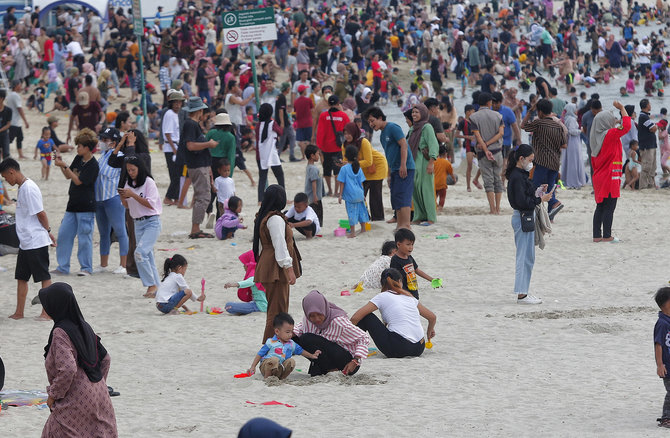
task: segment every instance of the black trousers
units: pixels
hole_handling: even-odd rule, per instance
[[[313,238],[316,234],[316,224],[312,222],[309,226],[303,227],[295,227],[294,229],[300,233],[301,234],[306,236],[306,232],[311,231]],[[298,220],[294,218],[287,218],[288,223],[297,223],[302,221],[303,220]]]
[[[260,162],[257,162],[259,170],[258,197],[258,202],[262,202],[265,190],[267,185],[268,179],[268,169],[261,169]],[[274,175],[277,180],[277,184],[285,188],[284,176],[283,169],[281,165],[270,167]]]
[[[616,206],[618,198],[612,198],[610,194],[610,197],[603,199],[602,203],[598,203],[593,216],[593,238],[611,238],[611,231],[613,220],[613,216]],[[602,228],[602,234],[600,233]]]
[[[321,353],[317,359],[311,361],[310,367],[308,371],[311,376],[325,375],[332,370],[343,370],[346,365],[353,360],[353,356],[345,349],[339,345],[318,335],[310,333],[305,333],[299,337],[294,336],[293,340],[305,350],[313,354],[317,350],[321,350]],[[358,366],[350,375],[354,374],[359,370]]]
[[[320,200],[316,203],[312,203],[308,205],[313,209],[317,216],[318,217],[320,226],[323,227],[323,209],[322,200]]]
[[[357,326],[369,333],[378,349],[386,356],[390,358],[399,358],[411,356],[416,357],[420,356],[423,352],[425,348],[424,340],[414,343],[411,342],[399,334],[388,330],[375,314],[372,313],[367,315],[358,322]]]
[[[165,197],[170,200],[177,201],[179,198],[180,193],[179,192],[180,185],[181,169],[179,165],[171,159],[175,155],[171,152],[164,153],[169,174],[170,181]]]
[[[364,196],[367,197],[369,191],[370,192],[369,203],[368,205],[370,212],[371,221],[384,221],[384,210],[382,194],[382,188],[383,180],[367,180],[363,182]]]

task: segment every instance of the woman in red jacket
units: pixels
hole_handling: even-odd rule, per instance
[[[592,152],[591,160],[593,171],[593,187],[597,205],[593,220],[593,242],[599,242],[603,241],[615,243],[620,242],[618,238],[611,236],[611,231],[613,216],[620,190],[622,171],[622,148],[621,139],[631,128],[631,120],[624,106],[616,100],[613,106],[619,110],[622,118],[622,126],[617,126],[617,118],[610,111],[602,111],[594,118],[590,136],[590,141]]]

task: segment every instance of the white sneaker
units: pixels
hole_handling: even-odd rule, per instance
[[[92,275],[91,273],[87,271],[82,270],[77,273],[77,276],[83,277],[87,276],[91,276]]]
[[[114,270],[113,273],[116,274],[121,274],[125,275],[127,273],[126,268],[120,266]]]
[[[529,294],[524,297],[525,298],[519,299],[518,297],[517,302],[519,304],[541,304],[543,300],[539,298]]]
[[[92,270],[94,274],[106,272],[108,267],[98,266]]]

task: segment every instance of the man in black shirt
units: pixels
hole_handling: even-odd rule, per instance
[[[11,124],[12,114],[12,110],[4,104],[6,96],[6,90],[0,88],[0,151],[2,160],[10,156],[10,150],[9,131]]]
[[[188,172],[188,176],[191,180],[194,191],[194,202],[192,214],[192,228],[189,237],[193,239],[200,238],[214,238],[212,234],[201,231],[200,226],[204,220],[207,208],[210,200],[212,179],[211,168],[211,155],[209,149],[216,147],[219,143],[215,140],[206,140],[199,123],[203,115],[204,110],[208,108],[199,97],[191,97],[185,109],[189,113],[189,117],[185,120],[182,130],[178,150],[184,152],[184,157]]]
[[[481,77],[481,89],[482,93],[493,94],[496,90],[496,81],[493,75],[494,68],[494,64],[490,61],[486,66],[486,70],[485,74]]]
[[[638,130],[639,152],[642,167],[639,182],[639,189],[656,188],[655,177],[657,165],[656,158],[656,151],[657,147],[656,134],[658,127],[650,118],[651,106],[649,100],[645,98],[640,101],[641,112],[638,121]]]
[[[17,9],[13,6],[10,6],[7,10],[5,17],[3,19],[4,30],[6,34],[6,32],[11,29],[15,26],[17,21],[14,15],[15,9]]]
[[[278,150],[280,153],[287,148],[287,143],[288,141],[289,154],[289,158],[291,162],[301,161],[302,159],[297,159],[294,154],[296,137],[290,120],[288,116],[287,107],[287,97],[291,91],[291,84],[285,81],[281,86],[280,91],[275,104],[275,119],[283,129],[283,133],[278,140],[277,145]]]

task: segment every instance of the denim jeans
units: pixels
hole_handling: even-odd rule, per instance
[[[126,256],[128,252],[129,242],[125,224],[125,209],[122,204],[119,196],[115,196],[104,201],[96,202],[96,213],[95,213],[97,225],[100,236],[100,255],[109,255],[111,243],[111,231],[113,228],[119,243],[119,256]]]
[[[225,307],[224,307],[227,312],[232,314],[243,315],[259,311],[258,307],[254,301],[249,302],[230,302],[226,303]]]
[[[136,266],[144,287],[157,286],[160,284],[160,278],[156,266],[153,252],[155,244],[160,234],[161,228],[160,216],[154,216],[146,219],[134,221],[135,234],[137,245],[134,253]]]
[[[550,192],[555,184],[558,182],[558,172],[536,164],[534,166],[533,183],[536,188],[544,184],[548,184],[547,192]],[[549,212],[558,201],[555,196],[555,190],[551,198],[548,202],[548,206]]]
[[[520,212],[515,210],[512,217],[511,222],[514,231],[516,250],[515,284],[514,289],[515,293],[519,295],[528,294],[533,267],[535,259],[535,240],[534,232],[522,232]]]
[[[59,228],[56,248],[58,267],[58,271],[66,274],[70,274],[70,260],[73,248],[75,236],[78,240],[78,249],[77,256],[82,271],[86,271],[92,274],[92,240],[95,216],[94,212],[66,212]]]

